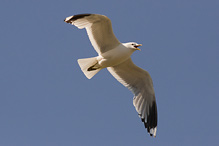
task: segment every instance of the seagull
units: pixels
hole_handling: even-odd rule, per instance
[[[157,108],[153,84],[152,80],[148,72],[137,66],[132,62],[131,57],[132,53],[141,49],[137,48],[143,45],[135,42],[121,43],[115,36],[113,32],[112,27],[111,20],[106,16],[98,14],[77,14],[79,15],[68,16],[64,21],[73,25],[80,29],[86,28],[87,33],[90,41],[92,45],[98,54],[98,56],[89,58],[82,59],[78,59],[78,63],[82,71],[89,80],[102,69],[107,68],[110,73],[122,84],[130,90],[134,93],[133,104],[147,131],[151,136],[156,137],[157,127]]]

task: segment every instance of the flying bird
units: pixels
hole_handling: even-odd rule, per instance
[[[139,116],[145,127],[150,135],[156,137],[157,125],[157,109],[155,95],[152,80],[148,72],[135,65],[132,61],[131,58],[132,53],[141,49],[137,48],[143,45],[134,42],[122,43],[115,37],[112,28],[111,20],[107,17],[103,15],[95,14],[77,14],[79,15],[68,16],[64,21],[73,25],[80,29],[86,28],[87,33],[89,38],[92,45],[98,54],[99,55],[95,57],[82,59],[78,59],[78,63],[81,69],[87,78],[90,79],[102,69],[107,68],[110,73],[122,84],[134,93],[133,103]]]

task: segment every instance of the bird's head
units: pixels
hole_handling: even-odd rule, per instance
[[[135,42],[130,42],[122,44],[128,48],[136,50],[140,50],[141,51],[138,47],[143,45],[141,44],[139,44]]]

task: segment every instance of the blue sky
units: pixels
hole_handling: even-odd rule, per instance
[[[88,1],[82,0],[78,1],[70,0],[41,0],[37,1],[29,0],[1,0],[0,9],[0,69],[0,146],[77,146],[98,145],[102,146],[123,145],[129,146],[138,145],[166,146],[185,145],[190,146],[214,145],[218,143],[219,133],[219,120],[218,111],[219,95],[218,91],[219,73],[219,0],[156,0],[102,1],[98,0]],[[106,15],[111,19],[115,35],[122,42],[136,41],[143,44],[142,51],[135,52],[132,56],[134,63],[148,71],[153,79],[158,109],[158,124],[157,137],[153,138],[148,135],[132,103],[132,93],[118,82],[105,69],[98,73],[93,79],[89,80],[82,73],[77,63],[77,59],[91,57],[97,55],[90,43],[85,30],[80,30],[64,22],[65,17],[81,13],[97,13]]]

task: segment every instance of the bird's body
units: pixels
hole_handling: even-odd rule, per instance
[[[133,92],[134,96],[133,103],[141,119],[151,136],[156,136],[157,124],[157,110],[155,97],[152,80],[148,72],[138,67],[134,64],[130,58],[133,52],[141,49],[137,48],[142,45],[134,42],[124,43],[120,43],[115,36],[112,30],[112,27],[110,19],[103,15],[95,14],[81,14],[68,17],[63,21],[70,23],[81,29],[85,28],[87,31],[90,40],[94,48],[97,52],[99,56],[95,57],[82,59],[78,59],[79,66],[88,79],[90,79],[97,73],[102,69],[107,68],[110,73],[121,83]]]
[[[101,54],[97,57],[98,61],[98,64],[102,67],[100,68],[104,68],[114,66],[119,64],[125,61],[131,56],[134,51],[135,50],[127,49],[127,48],[124,44],[120,44],[115,48],[114,48],[111,50],[102,54]],[[115,55],[110,55],[113,54]]]

